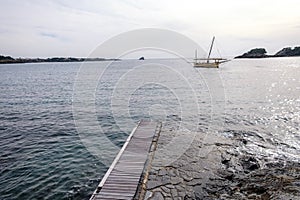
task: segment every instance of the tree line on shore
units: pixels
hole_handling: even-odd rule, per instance
[[[44,58],[14,58],[10,56],[6,56],[0,55],[0,64],[19,63],[32,63],[51,62],[75,62],[94,61],[116,61],[120,59],[115,59],[97,58],[78,58],[70,57],[66,58],[62,57]]]
[[[0,64],[19,63],[31,63],[52,62],[75,62],[96,61],[117,61],[120,59],[113,59],[115,58],[110,59],[104,58],[84,58],[66,57],[68,58],[63,57],[43,58],[14,58],[10,56],[6,56],[0,55]],[[286,47],[288,48],[284,48],[273,55],[268,55],[266,49],[264,48],[255,48],[241,55],[234,57],[237,58],[258,58],[279,57],[287,57],[300,56],[300,47],[296,47],[292,48],[290,47]]]

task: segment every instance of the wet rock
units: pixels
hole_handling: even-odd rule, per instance
[[[245,145],[249,142],[245,139],[242,139],[241,142]]]
[[[223,157],[221,163],[227,167],[227,169],[230,165],[230,159],[224,158]]]
[[[243,200],[247,200],[247,198],[243,193],[237,192],[233,194],[232,197],[234,199]]]
[[[241,162],[241,163],[246,173],[247,171],[248,173],[252,171],[256,170],[260,168],[260,166],[257,159],[253,157],[248,157],[244,158]]]
[[[261,195],[261,200],[270,200],[271,195],[267,192]]]
[[[300,194],[300,188],[295,186],[288,186],[284,188],[285,191],[293,193],[296,193]]]
[[[221,200],[226,200],[231,198],[231,195],[227,194],[221,194],[220,197]]]
[[[222,178],[232,181],[234,177],[234,173],[230,171],[226,171],[228,170],[224,171],[220,171],[219,174]]]

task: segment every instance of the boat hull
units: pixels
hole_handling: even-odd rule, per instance
[[[219,63],[194,63],[194,67],[197,68],[219,68]]]

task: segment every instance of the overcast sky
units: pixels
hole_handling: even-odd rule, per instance
[[[212,35],[216,35],[216,46],[222,55],[229,56],[240,54],[254,47],[265,47],[269,53],[274,53],[283,47],[300,45],[300,0],[209,0],[205,1],[195,0],[176,1],[171,0],[54,0],[0,0],[0,54],[9,55],[16,57],[37,57],[68,56],[85,57],[100,44],[115,35],[138,28],[162,28],[171,30],[181,33],[194,40],[206,50],[211,42]]]

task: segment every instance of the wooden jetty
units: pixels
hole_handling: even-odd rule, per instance
[[[131,133],[118,154],[98,186],[89,200],[98,200],[127,199],[133,199],[143,190],[139,187],[142,187],[146,184],[148,168],[153,156],[160,130],[162,124],[157,122],[151,121],[141,120]]]

